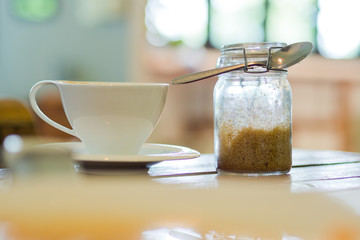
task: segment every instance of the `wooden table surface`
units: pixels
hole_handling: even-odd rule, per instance
[[[22,177],[3,169],[0,179],[0,224],[3,235],[13,239],[182,239],[360,239],[360,154],[334,151],[315,151],[294,149],[293,154],[293,167],[289,174],[281,176],[252,177],[217,175],[212,154],[203,154],[200,158],[185,160],[164,161],[142,169],[97,169],[76,165],[76,173],[57,173]]]
[[[289,174],[282,176],[276,176],[260,177],[261,181],[271,180],[276,180],[291,185],[294,191],[335,191],[360,188],[360,154],[356,153],[333,151],[325,151],[305,150],[293,149],[293,166]],[[163,181],[166,182],[166,178],[170,181],[174,176],[194,176],[194,183],[200,179],[204,179],[203,183],[213,185],[217,175],[215,167],[214,158],[213,154],[203,154],[200,158],[183,161],[168,161],[160,163],[149,168],[148,175],[155,177],[163,177]],[[185,178],[177,178],[179,183],[185,183]],[[244,177],[239,176],[237,180],[241,181]],[[187,177],[187,183],[191,178]]]

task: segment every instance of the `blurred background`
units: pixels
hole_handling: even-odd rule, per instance
[[[360,151],[360,27],[360,0],[299,0],[295,2],[289,0],[95,0],[1,0],[0,8],[0,141],[9,133],[30,134],[51,137],[61,141],[74,139],[49,126],[37,118],[29,108],[28,95],[31,86],[40,80],[51,79],[55,80],[102,81],[170,82],[176,76],[215,67],[220,46],[233,43],[273,41],[291,43],[299,41],[311,41],[314,45],[314,52],[301,63],[289,69],[288,78],[293,90],[293,146],[297,148]],[[170,86],[167,102],[160,122],[148,141],[152,142],[182,145],[196,149],[203,153],[213,152],[213,124],[212,93],[216,78],[207,80],[180,86]],[[42,89],[39,99],[42,110],[56,121],[68,126],[57,90],[51,87]]]

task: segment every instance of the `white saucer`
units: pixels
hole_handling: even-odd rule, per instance
[[[145,143],[140,151],[138,155],[112,155],[90,154],[86,154],[85,148],[81,142],[64,142],[62,143],[57,143],[47,144],[47,147],[59,148],[71,151],[72,155],[72,159],[76,162],[85,166],[86,167],[110,167],[114,166],[123,167],[143,167],[149,164],[157,163],[162,161],[171,160],[183,160],[196,158],[200,156],[200,153],[197,151],[186,147],[180,146],[163,144]]]

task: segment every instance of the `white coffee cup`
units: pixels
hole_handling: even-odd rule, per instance
[[[167,93],[169,85],[164,83],[144,83],[122,82],[82,82],[54,80],[45,80],[37,83],[30,89],[30,104],[37,115],[46,122],[52,126],[64,132],[79,138],[86,148],[89,154],[133,155],[139,152],[142,146],[153,130],[159,119],[166,101]],[[59,124],[52,120],[43,113],[36,102],[36,94],[41,87],[48,84],[54,84],[59,90],[63,107],[72,129],[66,127]]]

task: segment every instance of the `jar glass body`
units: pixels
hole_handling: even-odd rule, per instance
[[[218,173],[233,173],[249,175],[275,175],[284,174],[290,171],[292,163],[292,98],[290,85],[286,77],[287,71],[268,71],[263,67],[256,67],[251,69],[235,71],[220,75],[214,89],[214,151]],[[270,47],[277,46],[281,47],[286,45],[274,43],[259,43],[255,44],[241,44],[225,46],[218,61],[218,67],[243,63],[244,59],[242,50],[245,49],[247,62],[266,60]]]

